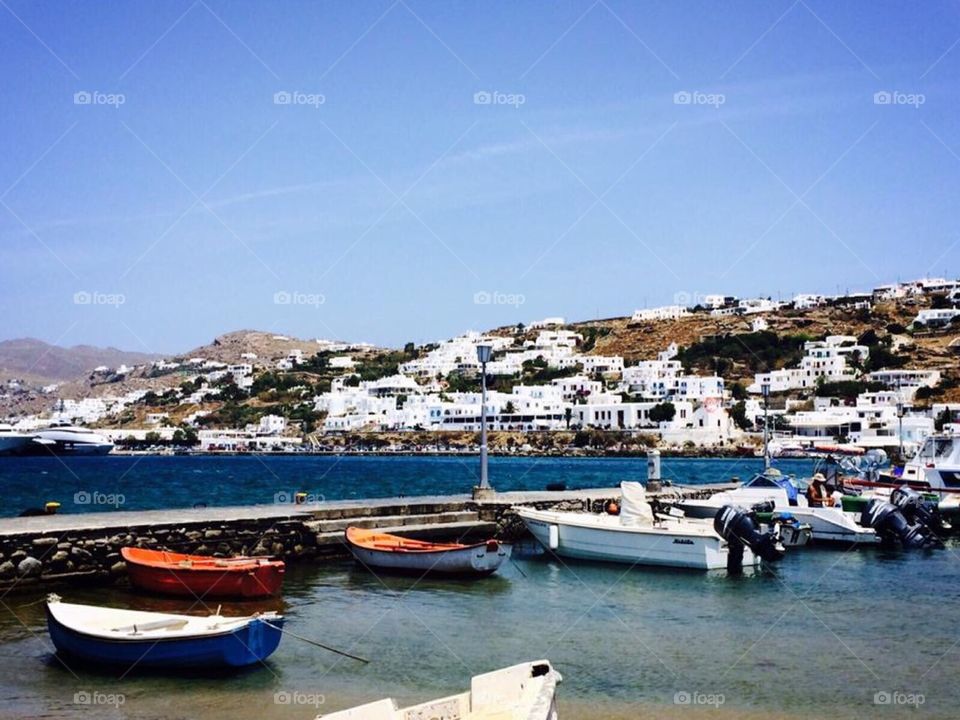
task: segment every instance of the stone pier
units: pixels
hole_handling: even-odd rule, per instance
[[[617,488],[548,492],[507,492],[476,500],[470,495],[428,496],[340,501],[298,505],[290,504],[139,511],[123,511],[0,519],[0,592],[77,583],[104,584],[126,577],[126,569],[120,555],[121,547],[132,546],[219,557],[241,555],[273,555],[289,561],[319,562],[348,556],[342,537],[347,526],[355,525],[423,539],[444,540],[480,538],[494,536],[514,541],[524,530],[509,509],[518,504],[567,510],[599,510],[607,500],[620,496]],[[683,487],[674,486],[657,495],[703,496],[733,486],[727,484]]]

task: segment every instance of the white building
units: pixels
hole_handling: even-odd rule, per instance
[[[907,369],[883,369],[868,374],[867,379],[872,382],[878,382],[889,388],[899,391],[905,401],[911,401],[920,387],[934,387],[941,381],[941,373],[937,370]]]
[[[676,319],[689,315],[689,311],[686,307],[679,305],[670,305],[655,308],[635,310],[632,316],[632,322],[639,322],[669,320]]]
[[[960,316],[960,310],[956,309],[931,309],[920,310],[913,321],[914,326],[919,325],[925,327],[943,327],[949,324],[958,316]]]
[[[817,294],[796,294],[793,299],[792,302],[795,308],[799,310],[803,310],[815,308],[824,305],[827,300],[825,296]]]
[[[566,320],[562,317],[549,317],[541,320],[532,321],[529,326],[531,329],[535,329],[552,327],[563,326]]]
[[[811,341],[804,344],[806,355],[800,361],[799,367],[756,374],[754,383],[747,387],[748,392],[760,393],[764,384],[769,384],[771,392],[779,392],[797,389],[813,389],[819,382],[836,382],[856,379],[857,375],[856,371],[848,365],[848,360],[855,355],[863,362],[868,356],[870,348],[856,344],[856,338],[851,336],[829,336],[823,341]]]

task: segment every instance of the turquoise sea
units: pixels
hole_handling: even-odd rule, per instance
[[[518,547],[515,560],[495,576],[473,583],[374,576],[348,562],[322,566],[296,565],[289,569],[283,598],[265,603],[227,603],[223,612],[245,614],[260,608],[283,610],[290,630],[371,659],[366,666],[287,637],[266,665],[227,677],[131,675],[122,678],[71,662],[66,667],[52,656],[39,594],[6,595],[0,607],[0,717],[219,719],[308,718],[389,694],[406,703],[465,690],[471,675],[527,659],[549,658],[565,677],[560,689],[560,717],[566,720],[654,718],[851,718],[957,718],[960,632],[951,610],[960,598],[960,548],[953,542],[946,550],[914,553],[868,549],[846,550],[809,549],[790,553],[777,567],[736,578],[725,575],[563,562],[548,558],[532,546]],[[99,479],[105,490],[127,491],[136,507],[268,501],[279,486],[328,491],[332,497],[462,491],[474,481],[457,458],[264,458],[265,468],[254,458],[143,458],[103,458],[90,463],[68,462],[80,480],[48,463],[43,487],[21,486],[12,493],[19,505],[58,490],[70,490]],[[643,476],[643,460],[494,460],[491,476],[502,488],[537,487],[561,477],[574,486],[613,485],[618,478]],[[147,609],[203,612],[203,607],[185,600],[150,598],[119,587],[65,591],[65,600]],[[749,472],[754,461],[666,460],[663,475],[682,469],[703,483]],[[7,491],[27,470],[7,468],[3,476]]]

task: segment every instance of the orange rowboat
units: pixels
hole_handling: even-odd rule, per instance
[[[368,568],[398,572],[452,576],[477,577],[488,575],[496,571],[510,555],[511,547],[492,539],[478,544],[436,543],[423,541],[356,527],[349,527],[346,531],[346,541],[355,558]]]
[[[252,557],[218,558],[128,547],[121,549],[131,583],[136,588],[158,593],[203,598],[231,597],[236,598],[255,598],[268,597],[279,593],[282,584],[285,566],[283,561],[264,557]]]

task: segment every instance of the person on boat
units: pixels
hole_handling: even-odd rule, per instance
[[[610,500],[605,506],[604,510],[607,514],[612,515],[620,515],[620,509],[619,505],[616,500]]]
[[[826,479],[822,473],[816,473],[812,478],[807,488],[806,495],[809,507],[831,507],[835,505],[834,500],[831,496]]]

